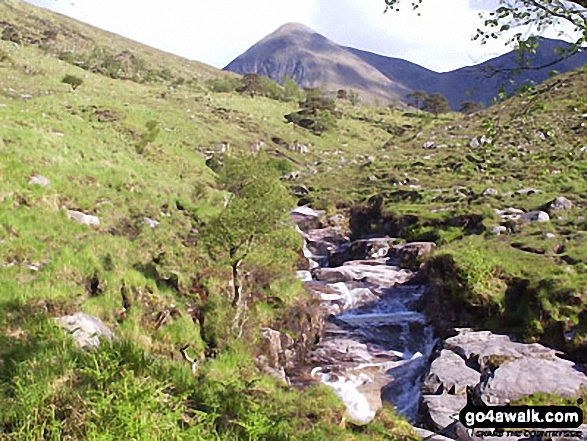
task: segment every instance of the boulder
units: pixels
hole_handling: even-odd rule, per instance
[[[144,217],[143,219],[144,223],[148,225],[149,227],[153,228],[160,224],[159,223],[159,222],[155,220],[151,219],[147,217]]]
[[[100,226],[100,221],[98,217],[92,215],[88,215],[83,213],[79,211],[71,210],[67,210],[67,218],[71,219],[80,224],[92,226]]]
[[[573,203],[568,199],[564,197],[558,197],[548,203],[548,209],[552,211],[557,211],[568,210],[572,208],[573,207]]]
[[[291,215],[292,221],[296,224],[303,230],[308,230],[314,228],[319,228],[321,225],[321,219],[324,215],[324,211],[318,211],[311,208],[307,206],[300,206],[291,211]]]
[[[315,270],[314,275],[317,280],[333,283],[340,282],[361,281],[387,287],[389,287],[406,282],[413,277],[413,273],[410,271],[391,266],[377,265],[370,265],[362,263],[354,264],[350,263],[341,267],[331,268],[322,268]]]
[[[483,196],[496,196],[498,195],[498,191],[494,188],[488,188],[482,192]]]
[[[483,392],[483,398],[487,404],[496,405],[503,405],[510,401],[519,399],[539,392],[558,395],[569,398],[580,396],[583,388],[587,387],[587,377],[577,369],[573,362],[559,358],[551,359],[525,357],[519,359],[508,361],[499,366]]]
[[[492,229],[493,234],[498,235],[505,233],[508,231],[507,227],[503,226],[494,226]]]
[[[384,257],[389,253],[391,238],[373,238],[354,241],[348,244],[344,244],[332,254],[329,260],[329,264],[332,266],[339,266],[348,261],[375,259]]]
[[[421,263],[420,261],[421,257],[428,255],[436,248],[436,244],[432,242],[413,242],[394,246],[388,255],[390,257],[399,259],[399,263],[400,267],[415,270],[419,269]]]
[[[50,185],[50,180],[47,178],[43,176],[39,175],[34,175],[28,180],[29,185],[37,185],[41,186],[46,187]]]
[[[467,366],[464,359],[451,350],[443,349],[439,357],[434,360],[431,364],[428,375],[425,380],[422,387],[422,393],[427,394],[439,394],[445,391],[452,395],[459,394],[465,394],[467,386],[474,386],[479,383],[480,373]]]
[[[97,348],[100,344],[100,337],[104,338],[108,341],[112,341],[115,337],[111,330],[105,326],[103,322],[98,318],[81,312],[72,315],[56,318],[57,323],[63,328],[69,331],[72,335],[77,346],[83,348]]]
[[[550,220],[550,216],[546,212],[537,210],[536,211],[532,211],[521,215],[520,220],[524,222],[547,222]]]

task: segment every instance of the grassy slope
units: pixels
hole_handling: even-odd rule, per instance
[[[207,80],[234,76],[175,57],[16,1],[0,2],[0,15],[17,30],[19,43],[0,40],[0,243],[0,437],[10,439],[317,439],[387,439],[394,433],[400,439],[408,437],[411,429],[387,409],[367,428],[341,427],[342,407],[329,391],[318,386],[302,394],[262,376],[251,362],[259,334],[255,327],[249,330],[250,343],[224,342],[222,352],[202,363],[198,376],[193,376],[177,350],[189,342],[192,355],[204,356],[203,330],[193,316],[202,305],[202,289],[209,294],[208,302],[222,304],[228,274],[198,247],[196,228],[218,209],[224,198],[215,188],[215,175],[205,164],[205,151],[227,142],[236,150],[246,148],[251,141],[264,140],[268,145],[272,136],[333,148],[338,142],[335,135],[320,138],[305,132],[295,132],[283,122],[283,115],[296,109],[295,104],[209,92]],[[58,330],[50,318],[80,310],[101,317],[120,338],[120,342],[88,354],[74,349],[68,337]],[[261,303],[250,311],[255,326],[270,325],[297,296],[302,303],[304,294],[293,278],[293,270],[266,289],[284,305],[280,310]],[[96,228],[79,225],[65,217],[69,208],[98,216],[101,223]],[[126,68],[103,71],[104,63],[124,50],[139,61]],[[222,307],[208,321],[209,332],[223,332]],[[61,80],[67,73],[85,80],[75,93]],[[27,180],[37,173],[52,180],[48,187],[30,186]],[[156,121],[160,132],[147,141],[149,121]],[[145,216],[161,223],[153,230],[143,222]],[[169,317],[162,326],[157,325],[157,318],[167,310]],[[43,40],[43,30],[57,30],[50,40]],[[132,302],[125,313],[122,293]],[[91,290],[92,277],[98,280],[98,290]],[[85,69],[75,66],[83,59]]]

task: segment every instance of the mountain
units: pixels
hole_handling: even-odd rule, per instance
[[[226,66],[225,70],[241,74],[256,73],[280,82],[286,76],[291,78],[303,88],[322,87],[328,90],[349,89],[359,91],[362,101],[371,102],[378,100],[389,102],[402,98],[410,91],[404,85],[393,80],[345,48],[335,43],[302,24],[290,23],[282,26],[253,46]]]
[[[477,65],[465,67],[445,73],[436,72],[402,59],[384,56],[350,47],[342,47],[304,25],[290,23],[283,26],[253,46],[226,66],[225,70],[241,74],[256,73],[280,82],[284,76],[292,77],[301,87],[320,87],[327,90],[355,89],[370,102],[375,98],[391,102],[398,99],[407,103],[407,95],[413,90],[423,90],[430,94],[439,92],[446,97],[453,109],[458,109],[464,101],[480,102],[488,106],[504,84],[508,93],[527,83],[539,83],[547,79],[551,71],[566,72],[587,64],[587,52],[575,54],[562,61],[555,62],[559,56],[554,53],[555,48],[568,47],[566,42],[544,38],[536,53],[528,58],[530,69],[524,69],[516,76],[513,71],[518,67],[517,54],[513,51]]]
[[[517,55],[514,51],[473,66],[468,66],[444,73],[438,73],[402,59],[388,57],[352,48],[345,48],[350,52],[376,68],[391,80],[399,83],[412,90],[423,90],[429,93],[440,93],[447,97],[452,109],[458,109],[464,101],[480,102],[488,106],[499,93],[500,88],[504,85],[508,93],[525,84],[537,84],[548,79],[551,71],[566,72],[579,68],[587,63],[587,52],[575,54],[561,61],[555,62],[559,57],[554,51],[559,48],[569,48],[568,43],[559,40],[542,39],[536,53],[528,57],[528,69],[523,69],[516,75],[514,71],[518,68]]]

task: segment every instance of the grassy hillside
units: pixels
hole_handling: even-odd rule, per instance
[[[214,172],[205,165],[207,153],[230,143],[231,151],[247,150],[250,142],[264,141],[269,147],[273,136],[332,149],[338,142],[336,133],[321,137],[286,124],[283,116],[298,109],[297,103],[215,92],[238,77],[175,57],[16,1],[0,2],[3,32],[0,42],[0,243],[0,436],[4,439],[203,439],[366,439],[411,438],[411,429],[388,409],[382,410],[376,421],[365,428],[343,425],[343,407],[326,388],[313,387],[302,393],[260,373],[252,359],[259,353],[260,327],[278,325],[311,300],[294,277],[296,255],[286,248],[254,253],[244,266],[249,274],[244,287],[250,294],[248,320],[240,339],[231,332],[229,268],[200,243],[199,233],[219,213],[226,199]],[[98,316],[116,333],[118,341],[91,352],[78,350],[52,318],[81,311]],[[67,209],[99,217],[99,226],[80,225],[67,217]],[[200,361],[196,376],[178,350],[189,343],[189,353]],[[69,74],[84,81],[75,91],[61,81]],[[50,180],[49,186],[32,185],[29,178],[39,175]],[[275,165],[286,171],[293,166],[274,157]],[[287,155],[302,161],[302,155],[286,151]],[[160,222],[153,229],[143,218]]]

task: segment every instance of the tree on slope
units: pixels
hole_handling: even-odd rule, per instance
[[[419,110],[421,110],[423,104],[428,97],[428,95],[425,91],[421,90],[417,90],[408,94],[407,98],[413,101],[414,107],[418,109]]]
[[[429,95],[425,99],[423,105],[423,110],[432,113],[437,117],[439,114],[449,112],[450,108],[449,104],[446,98],[442,94],[437,93]]]
[[[237,334],[242,328],[246,306],[243,294],[241,267],[254,252],[262,249],[268,255],[275,255],[275,249],[285,253],[288,249],[282,245],[292,233],[296,234],[288,221],[289,212],[295,204],[288,192],[279,179],[279,172],[266,155],[242,155],[225,158],[224,165],[218,176],[218,181],[222,189],[227,192],[224,205],[217,214],[205,226],[201,232],[200,242],[205,246],[212,257],[230,267],[231,271],[232,298],[231,303],[235,311],[233,329]],[[273,258],[278,261],[279,256]]]

